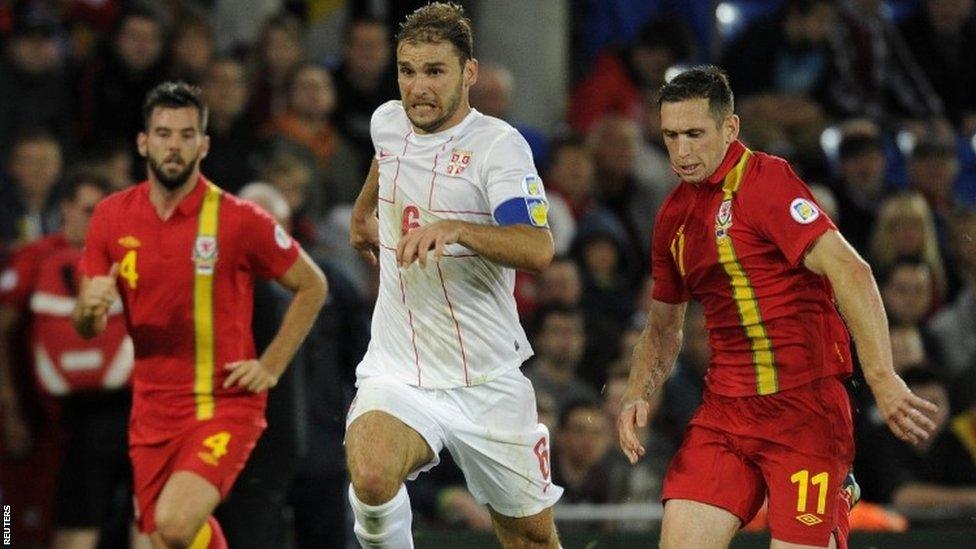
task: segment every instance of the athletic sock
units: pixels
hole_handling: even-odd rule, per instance
[[[406,487],[402,484],[396,495],[388,502],[375,506],[368,505],[360,501],[356,495],[351,484],[348,491],[349,499],[355,518],[354,532],[364,549],[410,549],[414,547],[411,533],[412,513]]]
[[[190,549],[229,549],[226,540],[223,534],[222,529],[216,519],[211,515],[196,536],[190,546]]]

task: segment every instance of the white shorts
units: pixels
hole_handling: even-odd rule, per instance
[[[467,489],[479,503],[489,505],[497,512],[508,517],[525,517],[534,515],[554,505],[564,490],[552,483],[549,454],[550,443],[548,429],[538,422],[535,395],[530,381],[516,368],[485,384],[448,389],[426,389],[379,377],[359,379],[357,393],[347,416],[347,427],[359,416],[370,411],[383,411],[395,417],[419,433],[431,448],[434,458],[407,477],[411,480],[440,463],[438,453],[446,447],[466,477]]]

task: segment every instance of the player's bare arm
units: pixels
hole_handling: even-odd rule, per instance
[[[101,333],[106,328],[108,310],[118,298],[117,281],[119,270],[119,263],[114,263],[107,275],[90,277],[84,276],[81,281],[79,295],[75,308],[72,313],[72,321],[77,332],[85,339],[90,339]]]
[[[645,448],[641,445],[635,429],[646,427],[650,418],[652,409],[652,401],[671,371],[681,346],[683,334],[682,330],[687,303],[673,304],[652,300],[646,324],[632,354],[630,375],[627,389],[622,398],[622,408],[617,420],[620,447],[631,464],[635,464],[645,453]]]
[[[236,385],[255,393],[262,392],[274,387],[307,335],[325,301],[328,291],[327,281],[324,274],[304,251],[300,250],[299,256],[293,265],[276,281],[295,293],[293,297],[277,333],[262,355],[259,360],[250,360],[235,362],[224,366],[230,373],[224,383],[224,389]]]
[[[422,268],[426,268],[429,252],[433,251],[435,261],[439,261],[444,254],[446,245],[457,243],[470,249],[494,263],[534,273],[540,272],[548,266],[554,254],[554,246],[550,230],[523,224],[500,226],[476,224],[453,220],[442,220],[410,231],[400,239],[397,249],[397,263],[402,267],[408,267],[416,260]]]
[[[854,340],[866,380],[889,427],[896,436],[913,444],[926,440],[936,428],[930,416],[938,410],[936,406],[912,393],[901,378],[894,372],[888,326],[881,296],[869,266],[836,230],[829,230],[816,241],[804,260],[805,266],[814,273],[827,277],[832,285],[839,308],[845,319]]]
[[[357,249],[371,265],[376,265],[379,243],[378,222],[375,214],[378,200],[379,176],[378,165],[374,157],[362,189],[354,205],[350,225],[350,245]]]

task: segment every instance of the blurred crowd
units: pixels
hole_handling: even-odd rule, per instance
[[[552,474],[568,503],[657,502],[666,465],[699,401],[709,360],[708,329],[699,307],[690,306],[679,360],[659,399],[646,439],[647,457],[633,469],[616,449],[614,422],[629,369],[629,356],[650,299],[649,253],[654,214],[676,181],[663,144],[655,92],[672,72],[699,62],[714,62],[728,70],[747,146],[787,158],[852,245],[872,264],[888,312],[895,366],[913,390],[941,405],[939,435],[922,447],[910,447],[890,436],[863,383],[851,384],[858,410],[858,453],[855,469],[867,502],[943,512],[976,507],[976,62],[976,0],[784,0],[721,3],[714,24],[722,43],[704,42],[678,11],[655,10],[635,35],[575,62],[563,121],[543,129],[511,119],[517,83],[502,59],[482,59],[471,106],[512,123],[528,139],[546,186],[557,256],[545,273],[517,276],[516,299],[536,354],[524,368],[537,390],[540,419],[553,433]],[[90,189],[99,197],[144,179],[145,165],[134,149],[144,94],[161,80],[178,79],[200,85],[209,106],[210,153],[202,162],[202,172],[228,192],[241,193],[270,209],[327,270],[333,297],[282,387],[271,398],[270,426],[234,494],[253,488],[308,546],[325,546],[322,515],[344,524],[343,421],[375,296],[377,275],[347,244],[349,212],[374,154],[368,130],[374,108],[397,96],[391,17],[375,18],[365,2],[252,2],[173,0],[145,3],[116,0],[36,0],[0,3],[0,266],[15,265],[23,251],[50,235],[64,233],[77,248],[92,209]],[[65,452],[75,410],[92,415],[91,390],[57,395],[34,378],[30,296],[17,296],[8,269],[0,279],[0,338],[16,379],[0,387],[4,400],[0,500],[22,502],[19,528],[41,541],[61,521],[57,505],[72,479],[61,472],[68,460],[112,458]],[[466,491],[461,475],[446,462],[409,487],[418,518],[428,524],[490,529],[489,515]],[[270,285],[256,295],[255,334],[270,335],[283,297]],[[128,502],[121,473],[115,509],[90,513],[99,524],[125,524]],[[116,386],[99,391],[116,412],[127,404]],[[124,421],[105,421],[123,436],[105,447],[124,449]],[[583,16],[573,20],[573,35],[591,33]],[[591,3],[578,0],[567,9],[585,11]],[[880,527],[905,527],[886,515]],[[620,524],[611,528],[642,528],[645,524]]]

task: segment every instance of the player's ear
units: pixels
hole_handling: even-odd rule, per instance
[[[473,86],[477,80],[479,63],[476,59],[472,58],[465,62],[464,71],[464,78],[465,84],[469,87]]]
[[[137,149],[140,155],[144,158],[146,158],[148,154],[148,135],[144,132],[139,132],[137,135]]]
[[[726,118],[723,129],[726,145],[738,138],[740,125],[740,121],[738,115],[732,114]]]
[[[203,138],[200,155],[201,159],[206,157],[209,151],[210,147],[210,136],[205,134]]]

